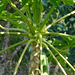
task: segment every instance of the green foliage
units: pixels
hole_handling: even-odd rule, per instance
[[[56,6],[58,6],[60,1],[62,0],[49,0],[50,2],[51,3]]]
[[[0,50],[1,52],[2,44],[2,38],[3,38],[0,34]]]
[[[22,8],[20,9],[17,8],[15,4],[10,1],[12,0],[7,0],[8,2],[15,11],[13,14],[3,10],[6,7],[4,6],[0,8],[2,8],[1,11],[0,19],[3,20],[11,22],[14,28],[4,28],[1,24],[0,27],[3,29],[13,31],[14,29],[14,32],[0,32],[0,34],[9,34],[27,37],[27,39],[17,43],[13,45],[12,45],[6,49],[5,49],[2,51],[0,51],[0,54],[14,47],[23,43],[28,42],[20,56],[19,60],[17,60],[18,62],[17,67],[16,65],[15,71],[13,75],[16,75],[18,68],[20,64],[25,53],[29,46],[31,46],[31,43],[34,43],[39,45],[40,53],[40,70],[38,71],[41,71],[41,75],[45,72],[47,73],[47,75],[48,75],[48,63],[47,61],[53,61],[53,62],[56,61],[55,65],[57,63],[61,69],[64,74],[67,75],[65,71],[62,66],[62,65],[65,66],[64,64],[65,63],[67,63],[72,69],[73,70],[75,71],[74,67],[63,57],[68,54],[68,51],[70,47],[75,47],[75,41],[74,43],[75,37],[75,36],[69,35],[70,34],[65,34],[66,30],[66,29],[64,30],[63,28],[66,28],[66,23],[61,21],[61,20],[71,15],[75,14],[75,11],[70,12],[69,14],[65,13],[65,14],[68,14],[60,18],[59,15],[60,17],[59,13],[63,10],[64,12],[64,10],[63,8],[60,12],[60,9],[56,8],[56,7],[60,5],[60,1],[62,0],[49,0],[50,2],[50,3],[45,0],[44,1],[38,0],[21,0],[21,4]],[[48,52],[50,56],[49,55],[48,60],[47,59],[46,55],[43,54],[43,61],[41,60],[42,56],[42,49],[44,46],[45,48]],[[73,0],[68,1],[68,0],[67,1],[63,0],[63,3],[67,5],[70,5],[74,3]],[[74,18],[70,18],[70,20],[69,24],[74,23],[75,19]],[[43,10],[45,14],[43,15],[45,16],[42,16],[41,14],[42,10]],[[45,11],[47,10],[43,8],[43,6],[47,8],[48,11]],[[42,19],[41,20],[41,16],[44,18]],[[60,20],[61,22],[62,23],[58,23]],[[62,62],[64,59],[64,63],[63,63]],[[50,37],[52,38],[48,38],[48,36]],[[18,59],[18,57],[15,58]],[[64,32],[61,31],[63,30]],[[42,1],[42,5],[41,3]],[[53,3],[53,7],[52,5]],[[46,71],[45,69],[46,67]],[[20,32],[17,32],[18,31]]]
[[[75,3],[75,0],[63,0],[63,3],[67,5],[71,5]]]
[[[26,6],[26,3],[29,1],[27,0],[22,0],[22,8],[25,4]]]
[[[0,3],[0,14],[4,8],[5,9],[8,2],[6,1],[8,0],[1,0]]]
[[[73,5],[75,2],[74,0],[62,0],[63,1],[64,4],[67,5]],[[50,2],[51,3],[56,6],[58,6],[60,1],[62,1],[60,0],[49,0]]]

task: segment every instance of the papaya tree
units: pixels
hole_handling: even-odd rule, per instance
[[[12,26],[13,24],[14,26],[14,28],[7,28],[3,27],[0,23],[0,27],[5,30],[9,30],[11,32],[0,32],[1,35],[7,34],[10,35],[15,35],[27,37],[27,39],[10,46],[10,47],[7,48],[1,51],[0,50],[0,54],[11,49],[12,48],[17,46],[23,43],[26,43],[27,41],[27,44],[24,49],[19,59],[16,68],[15,66],[15,70],[13,74],[14,75],[16,75],[18,68],[21,62],[23,57],[25,54],[25,53],[29,46],[31,46],[30,64],[29,69],[29,75],[48,75],[48,71],[45,71],[43,65],[44,65],[48,66],[48,62],[46,61],[48,61],[46,56],[42,51],[44,47],[56,62],[60,68],[64,75],[68,75],[67,74],[64,69],[60,63],[60,62],[56,57],[54,53],[54,52],[59,55],[62,59],[59,60],[64,60],[64,62],[68,64],[75,73],[75,68],[70,64],[64,56],[66,56],[61,54],[63,53],[59,51],[63,51],[67,50],[68,52],[68,48],[73,47],[71,46],[75,47],[75,41],[74,43],[75,37],[74,35],[70,35],[65,33],[51,32],[48,31],[49,28],[57,23],[62,20],[71,15],[75,14],[75,10],[58,19],[58,18],[51,23],[52,24],[47,25],[48,20],[51,15],[56,8],[57,7],[59,7],[61,1],[66,5],[71,5],[75,3],[75,0],[48,0],[52,5],[51,8],[45,18],[42,18],[42,14],[41,14],[43,9],[43,5],[42,4],[43,0],[20,0],[21,2],[21,7],[19,10],[15,4],[16,2],[14,3],[10,0],[3,0],[1,1],[0,2],[1,6],[0,7],[1,8],[0,11],[0,20],[4,20],[10,22]],[[58,41],[58,40],[55,39],[54,43],[50,43],[50,42],[47,38],[46,40],[46,36],[52,36],[50,35],[59,36],[63,38],[63,41]],[[13,14],[6,10],[2,10],[6,8],[6,5],[9,3],[11,6],[15,11]],[[64,42],[65,39],[67,41],[65,42]]]

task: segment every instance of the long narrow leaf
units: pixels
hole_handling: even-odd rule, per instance
[[[0,50],[0,54],[4,53],[5,51],[10,50],[10,49],[19,45],[28,41],[28,39],[23,41],[22,41],[10,46],[10,47],[7,48],[1,51]]]
[[[67,75],[64,69],[59,62],[51,51],[46,44],[47,43],[43,43],[43,44],[48,51],[52,56],[57,63],[60,68],[64,74],[65,75]]]
[[[42,10],[41,5],[41,0],[37,1],[39,0],[34,0],[33,9],[33,13],[34,21],[36,25],[39,24],[41,17],[41,8]],[[39,12],[39,13],[38,14],[38,12]]]
[[[30,44],[30,43],[34,41],[32,38],[31,40],[29,40],[22,53],[19,59],[18,63],[16,67],[13,75],[16,75],[18,68],[20,64],[25,53],[27,49]]]
[[[38,21],[37,15],[38,17],[37,12],[38,14],[37,10],[39,10],[37,8],[38,4],[38,0],[34,0],[34,5],[33,10],[34,8],[34,15],[33,13],[35,23],[37,24],[38,23],[37,19]]]

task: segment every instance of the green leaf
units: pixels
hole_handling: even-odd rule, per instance
[[[68,45],[70,40],[69,37],[61,36],[65,42],[67,42]]]
[[[29,1],[27,0],[22,0],[22,7]]]
[[[75,0],[62,0],[65,5],[71,5],[75,3]]]
[[[72,39],[69,37],[60,36],[64,39],[64,41],[68,43],[66,44],[70,47],[75,47],[75,39],[73,37]]]
[[[41,19],[41,12],[42,8],[41,1],[35,0],[34,0],[33,5],[33,15],[35,24],[39,24]],[[39,13],[38,14],[38,12],[39,12]]]
[[[0,3],[0,14],[5,7],[6,9],[7,1],[7,0],[1,0]]]
[[[20,16],[21,16],[29,27],[30,30],[33,35],[35,34],[35,32],[34,28],[30,23],[26,16],[16,7],[14,3],[11,2],[11,0],[7,0],[13,9],[17,11]]]
[[[49,64],[52,59],[52,56],[50,56],[52,55],[48,56],[48,62]]]
[[[65,40],[61,41],[56,39],[54,39],[54,41],[55,42],[51,43],[59,49],[66,50],[68,50],[69,46],[70,47]]]
[[[61,0],[49,0],[50,2],[51,3],[56,6],[60,5],[59,4],[59,1]]]
[[[75,41],[74,37],[71,41],[70,39],[70,47],[75,47]]]
[[[57,56],[57,58],[61,64],[61,66],[62,64],[64,68],[65,66],[65,61],[61,60],[61,57],[59,56]]]

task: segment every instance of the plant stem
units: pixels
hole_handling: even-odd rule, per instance
[[[70,13],[69,13],[66,15],[57,20],[51,24],[46,27],[46,31],[48,29],[56,23],[69,16],[74,14],[75,12],[75,10],[73,11]]]
[[[40,45],[40,65],[41,75],[43,75],[43,65],[42,61],[43,63],[42,56],[42,35],[40,33],[39,37]]]
[[[27,24],[28,25],[30,30],[32,34],[35,34],[35,31],[33,27],[29,22],[27,18],[25,16],[15,5],[15,4],[12,3],[11,0],[7,0],[14,10],[16,10],[24,20]]]
[[[28,47],[32,41],[35,41],[32,39],[30,40],[29,40],[22,53],[20,57],[16,67],[13,75],[16,75],[18,68],[20,64],[25,53]]]
[[[51,15],[55,8],[54,4],[53,6],[49,12],[47,16],[43,22],[41,24],[39,28],[41,28],[39,30],[41,31],[48,20],[48,19]]]
[[[1,51],[0,50],[0,54],[1,54],[10,49],[19,45],[28,41],[28,39],[23,41],[22,41],[10,46],[10,47],[7,48]]]
[[[20,35],[29,37],[29,35],[24,33],[18,32],[0,32],[1,35],[7,34],[10,35],[8,34],[16,35]]]
[[[75,38],[75,36],[66,34],[53,32],[49,32],[45,33],[42,33],[42,35],[55,35],[64,36],[68,37]]]
[[[4,16],[1,16],[0,14],[0,19],[4,19],[3,20],[11,22],[12,24],[18,27],[25,29],[27,32],[27,28],[23,25],[19,24],[11,19]]]
[[[12,28],[6,28],[1,25],[0,26],[1,28],[5,30],[13,30],[17,31],[26,32],[26,31],[22,29]]]
[[[45,47],[55,60],[60,68],[64,74],[65,75],[67,75],[64,69],[56,58],[49,48],[44,42],[43,44]]]
[[[75,70],[73,66],[66,60],[62,54],[57,51],[55,47],[53,47],[49,42],[43,41],[45,42],[55,51],[56,51],[63,60],[71,67],[74,72],[75,72]]]

